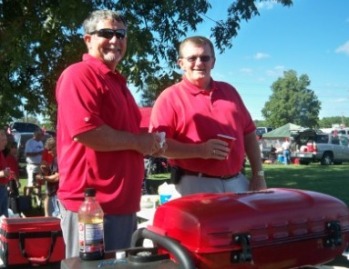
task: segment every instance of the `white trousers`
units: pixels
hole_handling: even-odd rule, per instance
[[[200,177],[193,175],[183,175],[179,183],[175,185],[177,190],[182,196],[197,193],[216,193],[235,192],[235,193],[248,191],[249,187],[249,180],[241,173],[235,177],[228,179],[210,178],[204,177]]]
[[[28,179],[27,184],[28,187],[33,187],[35,180],[34,176],[40,172],[40,165],[34,164],[27,164],[26,168],[27,174]]]

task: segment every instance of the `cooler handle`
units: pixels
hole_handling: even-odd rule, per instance
[[[162,236],[155,233],[144,228],[140,228],[133,233],[131,243],[132,247],[142,246],[144,239],[149,239],[156,243],[157,243],[169,251],[175,258],[175,259],[179,264],[181,269],[194,269],[196,268],[192,259],[188,251],[183,247],[176,241],[168,237]]]
[[[45,257],[28,257],[28,255],[25,249],[25,243],[26,235],[27,233],[20,232],[19,235],[20,248],[22,256],[26,258],[31,264],[46,264],[49,260],[51,256],[57,239],[59,232],[57,231],[51,231],[51,241],[48,255]]]

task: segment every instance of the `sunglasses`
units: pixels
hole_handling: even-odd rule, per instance
[[[196,62],[197,59],[199,58],[201,62],[207,62],[211,60],[211,56],[206,55],[202,56],[196,56],[184,57],[180,57],[186,59],[187,61],[191,63]]]
[[[115,35],[118,40],[122,40],[125,38],[126,34],[126,30],[124,29],[114,29],[116,30],[110,29],[102,29],[94,31],[88,34],[91,34],[89,35],[97,34],[98,37],[102,37],[110,40],[111,39],[112,39]]]

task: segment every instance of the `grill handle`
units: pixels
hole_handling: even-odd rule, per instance
[[[144,228],[140,228],[134,232],[132,238],[131,243],[131,247],[138,247],[143,245],[144,239],[149,239],[154,242],[158,244],[170,252],[174,257],[176,261],[179,265],[181,269],[194,269],[196,268],[192,259],[188,251],[176,241],[170,238],[163,236],[157,234]]]

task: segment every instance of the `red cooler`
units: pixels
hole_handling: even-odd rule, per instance
[[[49,217],[29,217],[27,218],[5,218],[1,220],[0,229],[0,258],[6,267],[17,266],[25,266],[25,268],[33,266],[45,265],[58,263],[65,257],[65,247],[62,235],[59,218]]]
[[[240,269],[258,268],[263,269],[293,268],[308,265],[315,265],[327,263],[342,253],[348,245],[349,237],[349,210],[345,203],[331,196],[316,192],[293,189],[269,189],[262,192],[252,192],[237,194],[196,194],[169,201],[157,209],[153,224],[146,229],[165,238],[175,241],[189,251],[197,269],[223,269],[227,268]]]

